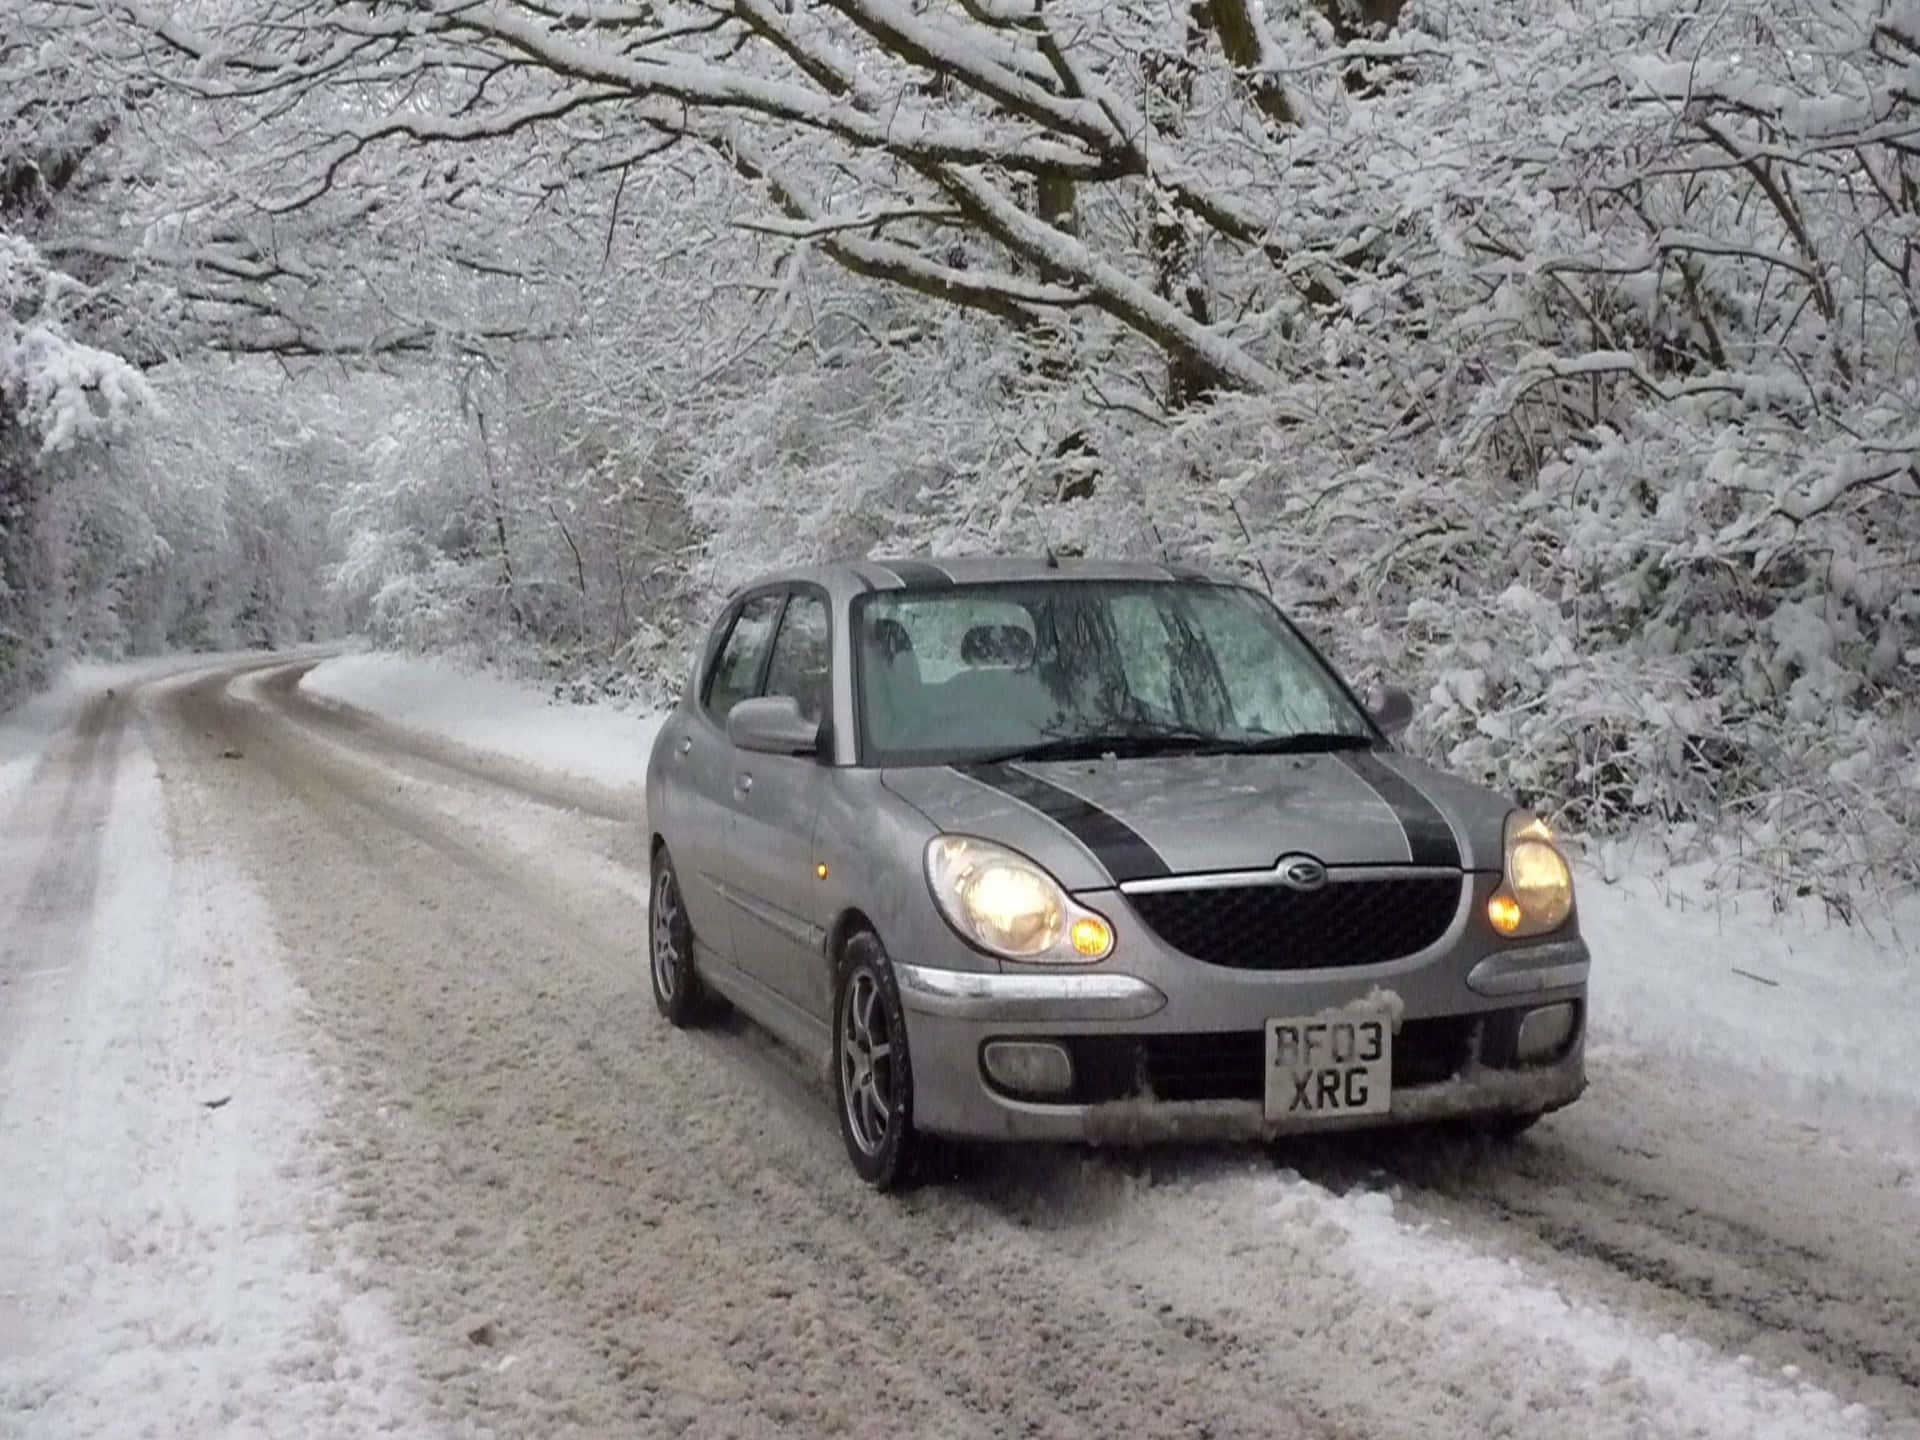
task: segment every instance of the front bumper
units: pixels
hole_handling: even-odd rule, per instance
[[[1260,1140],[1287,1134],[1543,1112],[1572,1103],[1584,1090],[1586,947],[1575,938],[1501,951],[1496,960],[1459,968],[1451,995],[1362,971],[1336,976],[1222,974],[1191,965],[1178,987],[1112,971],[980,974],[895,963],[913,1063],[916,1123],[923,1131],[958,1138],[1124,1144],[1158,1141]],[[1393,1091],[1387,1113],[1287,1122],[1266,1117],[1264,1019],[1318,1013],[1381,990],[1398,995],[1404,1008],[1396,1034]],[[1021,1098],[998,1089],[983,1072],[982,1051],[991,1040],[1047,1040],[1069,1051],[1076,1088],[1062,1100]],[[1578,1019],[1563,1051],[1545,1063],[1520,1065],[1513,1056],[1520,1018],[1536,1006],[1572,1003]]]

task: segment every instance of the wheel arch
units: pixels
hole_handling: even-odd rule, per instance
[[[880,932],[873,921],[858,906],[846,906],[836,917],[828,931],[824,952],[830,981],[837,975],[848,945],[855,936],[862,933],[872,934],[878,941]]]

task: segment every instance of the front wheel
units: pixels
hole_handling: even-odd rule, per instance
[[[883,1191],[895,1189],[910,1181],[921,1142],[913,1126],[913,1081],[904,1015],[890,963],[877,936],[862,932],[848,941],[835,986],[833,1046],[835,1093],[842,1137],[854,1169],[870,1186]]]
[[[715,1008],[693,964],[693,935],[671,859],[663,845],[655,850],[653,859],[649,933],[652,988],[657,1009],[673,1026],[686,1028],[710,1017]]]

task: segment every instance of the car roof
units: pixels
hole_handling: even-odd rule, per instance
[[[1072,557],[963,556],[959,557],[880,557],[765,573],[739,589],[744,590],[785,583],[813,583],[830,589],[877,590],[911,589],[932,590],[971,585],[1019,582],[1064,582],[1100,580],[1171,583],[1238,584],[1232,578],[1181,565],[1117,559]]]

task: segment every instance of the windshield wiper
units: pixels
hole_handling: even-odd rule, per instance
[[[976,763],[1036,762],[1099,758],[1106,755],[1137,757],[1159,754],[1179,754],[1211,750],[1222,742],[1219,737],[1199,731],[1168,729],[1062,737],[980,757]]]
[[[1318,753],[1371,748],[1374,742],[1371,737],[1345,732],[1322,732],[1306,731],[1285,735],[1263,736],[1246,739],[1221,739],[1217,746],[1218,753],[1253,754],[1285,754]]]
[[[977,763],[1038,762],[1101,758],[1107,755],[1130,758],[1163,755],[1297,754],[1371,748],[1372,738],[1345,732],[1298,732],[1293,734],[1235,737],[1182,728],[1060,738],[981,757]]]

